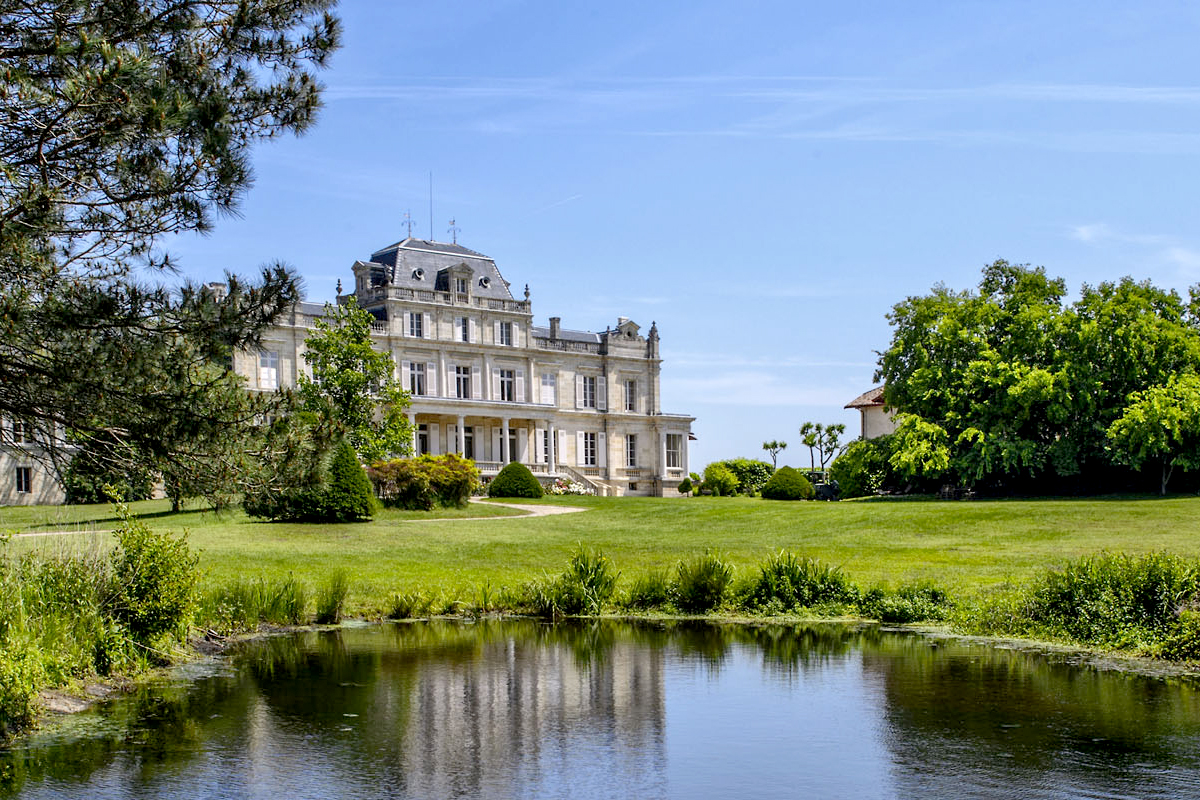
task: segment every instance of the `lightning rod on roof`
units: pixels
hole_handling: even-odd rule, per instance
[[[407,233],[407,238],[411,238],[412,234],[413,221],[410,212],[406,210],[404,217],[404,224],[406,225]]]
[[[457,233],[461,230],[456,224],[455,219],[451,219],[449,223],[450,227],[449,227],[447,232],[451,233],[452,237],[452,243],[457,244]]]
[[[432,171],[429,172],[429,209],[430,213],[429,217],[430,223],[430,241],[434,241],[433,232],[433,182]]]

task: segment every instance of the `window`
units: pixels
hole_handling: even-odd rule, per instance
[[[499,376],[499,400],[506,402],[515,402],[515,370],[507,369],[498,370]]]
[[[540,399],[543,404],[557,405],[556,392],[556,375],[553,373],[543,373],[541,377],[541,392]]]
[[[416,447],[418,455],[425,455],[431,453],[430,444],[430,439],[429,426],[426,424],[419,424],[417,427],[417,436]]]
[[[637,434],[627,434],[625,438],[626,440],[626,468],[637,468]]]
[[[504,346],[512,346],[513,342],[513,322],[500,322],[498,326],[499,338],[498,344]]]
[[[12,423],[12,442],[15,444],[24,444],[33,442],[30,428],[28,424],[21,421],[14,420]]]
[[[413,338],[424,338],[423,321],[424,317],[423,313],[409,313],[409,336]]]
[[[24,466],[15,468],[15,474],[16,492],[21,493],[32,493],[32,472],[31,467]]]
[[[582,381],[582,406],[586,408],[596,408],[597,380],[597,376],[583,376]]]
[[[459,294],[467,294],[468,290],[468,279],[463,277],[457,277],[455,280],[455,291]]]
[[[637,409],[637,379],[631,379],[625,381],[624,385],[625,389],[625,411],[634,413]]]
[[[459,334],[460,340],[463,342],[470,342],[470,319],[466,316],[458,318]]]
[[[583,457],[582,459],[584,466],[598,466],[597,443],[597,433],[593,432],[586,432],[582,434],[583,448]]]
[[[259,351],[259,389],[274,390],[278,388],[278,378],[279,356],[278,351],[264,351]]]
[[[511,463],[518,460],[517,437],[517,432],[515,428],[510,428],[507,447],[507,461]]]
[[[426,365],[423,363],[411,363],[409,366],[409,390],[412,395],[417,396],[424,396],[426,393]]]
[[[683,434],[666,434],[666,466],[671,469],[681,469],[683,465]]]
[[[471,396],[471,368],[468,366],[455,366],[455,375],[456,397],[462,399],[469,399]]]
[[[463,431],[463,454],[466,459],[475,459],[474,436],[473,426],[464,426]]]

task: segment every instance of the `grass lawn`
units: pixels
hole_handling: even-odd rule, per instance
[[[748,573],[770,552],[783,548],[841,566],[860,587],[929,578],[960,593],[1022,577],[1064,560],[1103,550],[1139,553],[1162,550],[1200,559],[1200,496],[1161,498],[1136,497],[946,502],[876,500],[835,503],[785,503],[742,498],[549,498],[535,502],[586,507],[587,512],[532,518],[487,503],[433,515],[386,511],[369,524],[307,525],[254,522],[237,512],[186,511],[172,515],[163,500],[134,504],[134,509],[155,528],[188,532],[191,545],[201,551],[206,585],[259,576],[277,578],[292,574],[315,587],[340,569],[351,576],[350,608],[370,613],[384,608],[392,592],[423,589],[470,601],[481,585],[514,587],[546,573],[558,574],[578,543],[605,551],[623,575],[621,583],[713,548]],[[0,509],[0,531],[105,530],[115,524],[110,510],[102,506]],[[77,536],[15,538],[10,549],[92,547],[109,537],[85,533]]]

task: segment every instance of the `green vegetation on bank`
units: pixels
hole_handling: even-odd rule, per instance
[[[509,518],[513,510],[487,503],[425,513],[384,509],[370,522],[323,525],[255,522],[236,511],[168,513],[165,500],[136,503],[141,520],[125,520],[106,506],[0,509],[0,530],[31,532],[75,529],[78,534],[10,538],[3,546],[5,656],[0,664],[0,716],[13,723],[28,715],[36,688],[109,671],[133,671],[164,659],[182,634],[179,619],[221,634],[253,629],[261,623],[293,624],[352,616],[401,617],[507,611],[548,616],[621,612],[676,614],[859,616],[891,622],[939,620],[971,633],[1053,639],[1182,660],[1200,658],[1200,540],[1195,535],[1198,497],[969,502],[869,501],[846,503],[779,503],[742,497],[674,499],[569,497],[527,502],[584,507],[585,513]],[[199,560],[198,575],[178,545],[183,533]],[[128,569],[126,554],[136,549],[145,568]],[[137,536],[110,534],[137,524]]]

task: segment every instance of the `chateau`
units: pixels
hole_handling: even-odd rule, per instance
[[[644,336],[639,325],[624,317],[602,333],[563,329],[559,317],[550,317],[548,327],[534,326],[528,287],[522,299],[515,299],[492,258],[456,244],[407,238],[353,264],[354,290],[336,297],[340,305],[352,298],[375,317],[372,327],[376,347],[392,355],[401,380],[413,398],[409,413],[414,429],[414,453],[459,453],[474,460],[486,480],[509,461],[521,461],[545,482],[556,478],[581,483],[596,494],[669,496],[688,473],[688,447],[693,416],[661,413],[659,335],[654,324]],[[233,368],[253,390],[270,391],[295,385],[305,368],[305,337],[325,311],[322,304],[301,302],[264,336],[260,351],[237,355]],[[54,503],[65,499],[60,485],[33,456],[36,445],[9,435],[22,429],[7,419],[0,454],[0,504]]]

